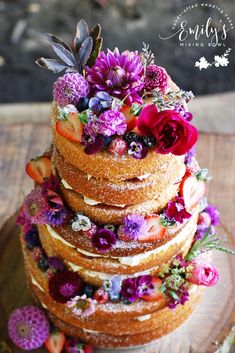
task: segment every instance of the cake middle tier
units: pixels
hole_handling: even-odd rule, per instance
[[[140,175],[135,178],[119,181],[111,181],[107,179],[98,179],[76,168],[67,162],[63,156],[54,148],[52,159],[54,166],[58,173],[65,189],[70,189],[88,199],[91,199],[90,203],[103,203],[107,205],[132,205],[149,200],[164,199],[163,197],[169,189],[175,190],[180,182],[185,173],[186,167],[182,158],[175,159],[171,159],[160,167],[155,173],[151,174]]]

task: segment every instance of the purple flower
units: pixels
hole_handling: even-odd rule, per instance
[[[213,225],[215,227],[219,225],[220,221],[220,214],[218,210],[215,206],[209,204],[205,209],[204,212],[207,212],[211,220],[211,225]]]
[[[180,305],[184,305],[189,299],[189,293],[188,288],[184,285],[182,285],[175,293],[175,295],[169,297],[168,306],[171,309],[175,309],[177,305],[182,304]],[[173,293],[174,292],[171,292],[171,296]]]
[[[54,84],[53,91],[53,96],[56,103],[61,106],[65,106],[69,104],[73,104],[76,105],[81,97],[84,97],[88,95],[89,91],[89,85],[85,78],[81,75],[81,74],[73,72],[69,72],[71,73],[67,73],[61,77],[60,76]]]
[[[181,104],[177,104],[179,103],[175,104],[174,109],[176,112],[180,113],[182,117],[186,120],[190,122],[191,120],[192,122],[193,116],[190,112],[188,112],[186,111],[184,106]]]
[[[136,292],[138,297],[140,298],[145,295],[149,295],[154,288],[153,281],[153,277],[150,275],[142,275],[144,276],[140,276],[136,279],[138,279],[137,291]]]
[[[8,330],[9,336],[16,346],[20,347],[21,349],[30,351],[38,348],[42,346],[46,340],[49,335],[49,323],[43,311],[36,307],[30,306],[26,306],[17,309],[12,313],[8,322]]]
[[[124,224],[122,228],[122,232],[124,233],[126,238],[130,240],[135,240],[143,233],[145,233],[146,229],[146,223],[145,218],[141,215],[136,214],[132,214],[127,216],[126,216],[124,220]]]
[[[167,73],[165,69],[159,66],[152,64],[147,67],[144,80],[144,86],[145,90],[150,91],[154,89],[158,89],[159,90],[163,93],[165,92],[168,84],[168,77]]]
[[[187,212],[185,206],[183,197],[178,197],[177,195],[173,201],[169,201],[169,202],[165,211],[165,214],[168,219],[173,220],[180,223],[183,223],[184,220],[190,218],[191,216],[191,214]]]
[[[143,145],[141,142],[137,142],[133,141],[134,142],[131,142],[128,150],[128,154],[132,155],[133,157],[137,159],[141,159],[145,158],[148,152],[148,148],[144,146]]]
[[[26,218],[30,220],[32,222],[30,223],[41,224],[46,224],[47,222],[47,217],[46,212],[48,209],[48,204],[44,195],[43,191],[41,187],[37,187],[34,189],[26,196],[25,201],[25,212]]]
[[[108,94],[107,92],[103,91],[96,93],[95,97],[92,97],[89,102],[89,108],[97,115],[98,115],[103,111],[107,109],[110,109],[112,105],[113,97]]]
[[[59,209],[51,209],[46,212],[47,222],[49,224],[53,226],[57,226],[65,223],[65,221],[67,218],[69,214],[67,210],[65,208],[61,208]]]
[[[103,284],[104,289],[108,292],[110,299],[115,301],[119,299],[120,295],[121,287],[122,283],[122,279],[121,276],[117,275],[115,275],[109,280],[104,281]]]
[[[193,157],[195,157],[196,153],[196,148],[194,145],[185,155],[185,163],[186,165],[190,165],[192,161]]]
[[[142,80],[144,69],[141,61],[141,57],[135,52],[126,51],[120,54],[117,48],[113,52],[109,50],[106,55],[102,50],[97,59],[92,68],[86,67],[87,75],[87,80],[92,88],[93,92],[104,91],[111,95],[120,99],[125,99],[126,104],[130,105],[134,102],[142,103],[142,100],[138,93],[142,88],[144,84]]]
[[[87,298],[86,294],[81,295],[83,296],[76,296],[68,301],[66,305],[70,308],[75,315],[80,316],[83,318],[89,316],[95,312],[95,308],[96,300],[90,299],[92,298]]]
[[[16,223],[22,226],[24,234],[31,230],[32,224],[31,220],[27,214],[26,216],[25,205],[23,205],[20,210],[18,214],[16,219]]]
[[[104,147],[104,141],[103,137],[99,135],[97,136],[93,136],[83,135],[82,138],[82,144],[85,146],[84,151],[86,154],[90,155],[95,154],[102,150]]]
[[[105,228],[103,228],[93,235],[92,239],[92,243],[95,248],[102,252],[109,250],[116,244],[117,238],[115,233]]]
[[[100,115],[97,123],[98,125],[98,132],[103,135],[106,136],[111,136],[115,134],[122,135],[124,134],[127,128],[127,125],[125,115],[118,111],[112,110],[107,110]]]
[[[48,257],[48,265],[53,268],[59,271],[65,271],[66,269],[66,268],[63,262],[60,257],[56,256],[50,256],[52,257]]]
[[[138,282],[137,278],[126,278],[128,279],[124,279],[122,283],[121,292],[122,297],[130,302],[134,302],[135,301],[139,298],[138,295]]]
[[[81,295],[84,285],[83,281],[82,280],[78,274],[67,270],[61,272],[57,272],[50,278],[49,279],[49,292],[51,297],[56,301],[61,303],[65,303],[70,299],[77,295]]]

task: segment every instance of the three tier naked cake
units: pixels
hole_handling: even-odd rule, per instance
[[[90,30],[82,19],[78,24],[73,45],[69,46],[55,35],[47,34],[47,40],[60,59],[38,59],[37,64],[58,73],[65,71],[54,83],[51,116],[52,145],[43,155],[31,160],[26,167],[27,174],[35,181],[35,187],[26,197],[18,216],[18,222],[21,226],[21,240],[28,284],[35,299],[45,310],[53,324],[68,336],[74,337],[99,347],[125,347],[141,345],[153,341],[175,329],[187,319],[198,304],[204,287],[214,285],[218,279],[218,272],[206,253],[209,249],[219,247],[220,241],[214,234],[214,226],[218,225],[219,215],[215,207],[207,204],[205,197],[205,182],[208,178],[207,169],[200,169],[195,157],[195,146],[198,136],[197,129],[191,124],[192,114],[187,111],[187,104],[194,94],[179,89],[164,68],[154,63],[154,56],[145,44],[142,53],[130,51],[100,51],[102,43],[99,24]]]

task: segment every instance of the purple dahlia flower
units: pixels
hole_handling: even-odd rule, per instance
[[[130,105],[134,102],[142,103],[142,100],[138,93],[144,85],[144,83],[142,79],[144,70],[143,66],[141,62],[141,57],[135,52],[125,51],[120,54],[118,49],[116,47],[113,52],[109,50],[106,55],[102,50],[92,68],[87,67],[87,81],[89,82],[93,92],[104,91],[113,96],[123,100],[126,96],[125,103]]]
[[[30,306],[26,306],[17,309],[12,313],[8,322],[8,330],[9,336],[16,346],[20,347],[21,349],[30,351],[38,348],[42,346],[49,335],[49,323],[43,311],[36,307]]]
[[[80,74],[78,73],[70,72],[58,78],[56,82],[54,83],[53,92],[53,96],[56,103],[61,106],[65,106],[69,104],[73,104],[76,105],[81,97],[85,97],[88,95],[89,91],[89,85],[85,78]]]

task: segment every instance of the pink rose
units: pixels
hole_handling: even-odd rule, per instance
[[[155,136],[157,144],[156,152],[164,154],[172,153],[176,155],[182,155],[186,153],[196,142],[198,137],[198,132],[196,128],[187,121],[178,113],[173,110],[165,110],[158,112],[156,105],[152,104],[147,106],[143,108],[139,117],[137,121],[137,126],[141,134],[148,136]]]
[[[193,267],[192,273],[190,278],[188,278],[189,282],[193,283],[197,285],[212,286],[216,284],[218,282],[219,278],[219,274],[217,268],[209,261],[204,260],[206,259],[200,259],[198,260],[194,260],[190,263]]]

